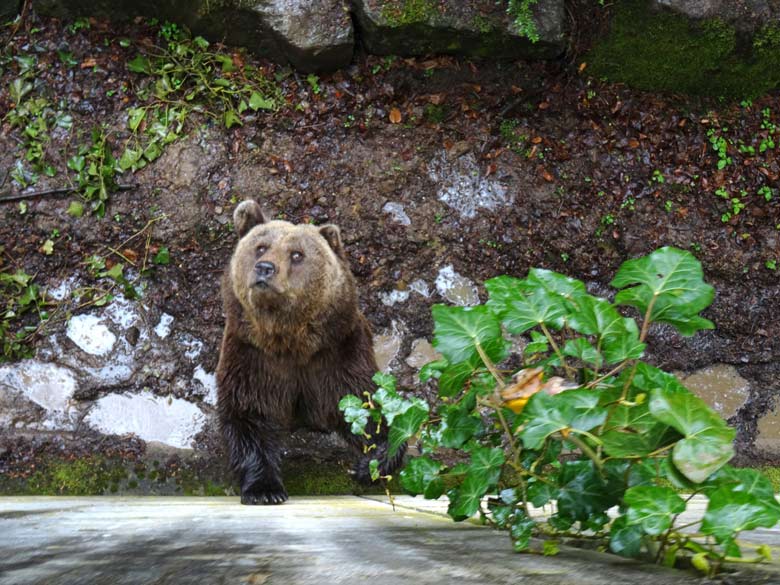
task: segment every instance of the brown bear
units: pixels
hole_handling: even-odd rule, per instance
[[[236,208],[233,219],[239,239],[221,284],[226,321],[217,371],[219,420],[233,469],[239,478],[242,504],[280,504],[288,498],[280,472],[281,451],[278,434],[283,431],[305,428],[318,431],[338,431],[356,451],[362,453],[365,439],[351,433],[337,405],[341,397],[347,394],[361,395],[374,387],[371,376],[377,371],[369,323],[359,310],[355,285],[337,225],[299,225],[277,220],[269,221],[255,201],[247,200]],[[381,473],[390,473],[399,465],[404,453],[403,447],[391,458],[386,458],[386,430],[380,430],[377,449],[360,458],[355,470],[359,480],[369,484],[368,460],[379,458]]]

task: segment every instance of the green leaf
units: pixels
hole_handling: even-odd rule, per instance
[[[413,495],[424,494],[427,499],[437,499],[443,492],[443,484],[439,475],[444,466],[440,463],[423,456],[412,459],[409,462],[400,473],[400,482],[404,489]]]
[[[256,111],[260,109],[265,110],[275,110],[275,103],[273,99],[264,97],[257,92],[253,92],[250,97],[248,103],[249,107]]]
[[[701,265],[690,252],[671,247],[663,247],[644,257],[624,262],[611,283],[614,287],[624,289],[617,294],[615,300],[616,304],[624,304],[636,307],[645,313],[652,302],[650,321],[672,324],[682,335],[691,335],[701,329],[711,329],[715,327],[709,320],[699,317],[699,313],[710,305],[714,297],[714,288],[704,282]],[[635,286],[625,289],[629,285]]]
[[[610,550],[616,554],[626,557],[638,557],[641,552],[642,544],[644,533],[640,525],[629,525],[627,516],[623,515],[615,519],[611,525],[610,534]]]
[[[126,64],[130,71],[136,73],[151,74],[152,70],[151,64],[148,58],[140,54]]]
[[[652,535],[660,535],[671,527],[673,517],[685,511],[686,507],[684,500],[671,488],[654,486],[638,486],[627,489],[624,496],[624,503],[627,507],[628,524],[640,524],[646,533]]]
[[[549,342],[543,334],[532,330],[530,334],[532,341],[526,345],[526,346],[523,350],[523,356],[530,356],[535,354],[546,353],[550,350]]]
[[[368,410],[364,408],[362,400],[356,396],[352,395],[346,395],[339,401],[338,405],[339,409],[343,412],[345,421],[351,425],[350,429],[353,434],[362,435],[365,433],[365,427],[368,422],[370,414]]]
[[[170,253],[168,247],[162,246],[153,258],[153,263],[160,265],[168,265],[170,262]]]
[[[480,418],[474,416],[470,413],[461,408],[452,408],[443,417],[443,421],[441,427],[441,446],[449,448],[459,448],[475,434],[482,426],[482,422]]]
[[[562,328],[566,317],[569,312],[561,297],[542,288],[538,288],[528,294],[510,302],[505,312],[502,313],[501,321],[511,334],[521,334],[530,329],[543,324],[557,330]]]
[[[570,519],[585,522],[592,516],[603,513],[614,504],[613,499],[607,484],[590,460],[580,460],[563,462],[560,477],[560,489],[557,502],[559,515]]]
[[[525,425],[520,435],[524,445],[527,449],[539,449],[547,437],[554,433],[564,429],[570,428],[583,431],[589,430],[603,423],[607,414],[607,409],[599,404],[599,394],[595,391],[583,389],[575,389],[566,391],[556,395],[550,395],[545,392],[538,392],[531,397],[522,414]]]
[[[527,550],[530,545],[530,540],[536,523],[521,510],[517,510],[510,528],[510,532],[515,552],[521,552]]]
[[[45,240],[45,241],[41,247],[41,251],[46,255],[50,255],[53,253],[54,243],[51,239],[50,239]]]
[[[382,372],[377,372],[373,375],[372,380],[378,387],[383,388],[389,391],[394,392],[397,386],[397,380],[393,375]]]
[[[379,463],[378,459],[371,459],[368,466],[369,470],[370,477],[372,481],[376,481],[380,478]]]
[[[118,162],[118,164],[121,170],[124,171],[129,169],[136,165],[141,158],[143,154],[140,149],[137,150],[129,148],[129,147],[125,149]]]
[[[231,109],[227,109],[224,114],[224,119],[225,127],[229,129],[230,128],[236,125],[243,125],[242,121],[235,110]]]
[[[461,392],[468,379],[474,374],[477,364],[481,366],[481,361],[478,357],[451,365],[449,365],[441,371],[438,379],[439,397],[450,397],[455,396]]]
[[[66,212],[69,215],[73,217],[79,218],[83,216],[84,208],[83,204],[77,201],[71,201],[68,208]]]
[[[544,288],[548,292],[561,297],[566,300],[578,305],[582,296],[587,295],[587,292],[584,283],[576,279],[546,269],[532,268],[529,272],[527,277],[521,285],[525,289],[540,287]]]
[[[428,418],[428,408],[427,404],[420,400],[417,401],[404,412],[400,415],[396,416],[390,429],[388,440],[388,457],[392,457],[396,453],[400,446],[417,433],[422,425]]]
[[[497,484],[501,474],[502,467],[505,461],[505,457],[502,449],[498,447],[493,448],[483,447],[476,447],[471,454],[471,462],[468,468],[468,474],[475,476],[486,484],[486,489]]]
[[[674,445],[672,455],[675,466],[684,476],[696,483],[701,483],[731,459],[734,453],[732,442],[736,433],[702,400],[689,392],[681,392],[676,388],[658,387],[651,390],[650,395],[649,410],[656,419],[671,426],[685,437]]]
[[[133,132],[137,131],[142,121],[145,119],[147,110],[144,108],[131,108],[128,112],[128,128]]]
[[[503,337],[499,321],[489,310],[486,306],[466,307],[451,307],[443,305],[434,305],[432,311],[435,327],[433,345],[451,364],[478,359],[480,359],[476,346],[477,342],[493,362],[499,362],[506,356],[507,344]]]
[[[743,491],[734,491],[728,486],[723,486],[709,494],[709,503],[700,529],[702,533],[712,535],[720,542],[731,538],[740,531],[749,530],[760,527],[772,528],[780,522],[780,511],[776,507],[767,505],[759,501],[750,493]]]
[[[433,378],[438,379],[443,371],[449,364],[446,359],[437,359],[422,366],[418,374],[420,382],[424,383]]]
[[[481,501],[488,489],[480,479],[468,474],[459,488],[448,491],[450,502],[448,509],[448,513],[455,521],[461,521],[471,517],[479,511]]]
[[[773,486],[770,480],[758,470],[746,468],[736,468],[726,465],[713,475],[705,485],[705,494],[710,490],[726,487],[732,491],[748,493],[758,501],[769,507],[780,511],[780,503],[776,500]]]
[[[563,351],[564,355],[580,359],[584,363],[593,365],[596,368],[600,368],[603,360],[600,354],[585,338],[577,337],[577,338],[568,340],[564,346]]]

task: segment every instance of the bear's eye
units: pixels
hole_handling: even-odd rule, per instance
[[[304,258],[304,254],[300,252],[296,251],[295,251],[291,253],[290,257],[292,262],[296,264],[302,262]]]
[[[267,246],[261,245],[257,247],[257,255],[260,256],[264,255],[267,251]]]

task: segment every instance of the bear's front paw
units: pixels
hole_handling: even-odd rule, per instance
[[[241,503],[245,505],[275,505],[283,503],[288,499],[288,495],[284,487],[281,483],[270,484],[266,482],[257,482],[246,489],[242,489],[241,498]]]

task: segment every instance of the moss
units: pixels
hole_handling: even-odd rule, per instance
[[[423,22],[427,22],[438,14],[438,9],[436,3],[432,0],[396,0],[396,2],[385,4],[382,9],[381,15],[389,25],[395,27]]]
[[[114,493],[119,490],[119,486],[127,477],[127,473],[120,460],[108,459],[97,456],[92,456],[74,461],[58,459],[52,460],[25,480],[19,480],[0,483],[0,493],[7,494],[42,495],[100,495],[106,493]]]
[[[489,19],[482,15],[478,15],[474,16],[472,20],[472,25],[475,29],[484,34],[488,34],[494,32],[495,28],[494,23]]]
[[[780,85],[780,60],[776,60],[776,50],[780,43],[780,30],[776,27],[767,27],[758,33],[750,43],[742,41],[731,25],[716,19],[695,22],[673,13],[652,11],[644,0],[625,0],[615,5],[611,31],[605,39],[597,43],[586,58],[592,74],[617,82],[624,82],[639,89],[656,90],[735,99],[756,97]]]
[[[772,467],[769,466],[765,467],[759,468],[759,471],[769,479],[773,486],[773,488],[776,493],[780,493],[780,467]]]

